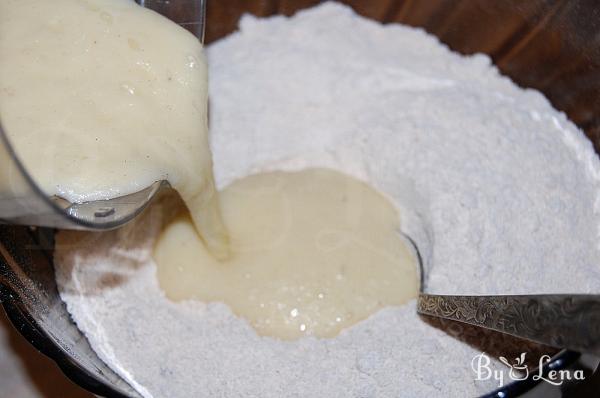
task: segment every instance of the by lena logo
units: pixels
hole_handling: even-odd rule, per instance
[[[564,381],[571,380],[584,380],[585,376],[582,370],[550,370],[545,374],[542,367],[552,358],[548,355],[544,355],[540,357],[538,365],[531,377],[535,381],[543,381],[555,385],[561,385]],[[476,376],[475,381],[492,380],[497,380],[499,388],[504,384],[505,376],[505,371],[500,369],[492,369],[491,365],[491,359],[485,352],[474,357],[470,365]],[[530,377],[530,371],[528,366],[525,362],[526,357],[526,353],[522,353],[519,357],[515,358],[512,364],[506,357],[499,356],[498,360],[508,367],[508,378],[511,380],[524,380]]]

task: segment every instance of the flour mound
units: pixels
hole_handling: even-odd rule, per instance
[[[465,57],[452,52],[421,30],[392,24],[385,26],[355,15],[350,9],[330,2],[291,17],[243,18],[238,32],[209,47],[211,131],[217,183],[220,187],[253,172],[277,169],[291,170],[314,166],[334,168],[369,182],[399,206],[404,231],[417,242],[427,269],[426,289],[439,293],[502,293],[599,292],[600,163],[586,137],[537,91],[520,89],[497,71],[483,54]],[[154,207],[135,223],[115,232],[101,233],[62,232],[57,236],[56,267],[60,293],[73,317],[98,354],[145,397],[235,396],[244,397],[399,397],[476,396],[497,387],[494,381],[475,381],[470,362],[480,351],[423,322],[416,314],[414,301],[404,307],[384,309],[333,339],[306,338],[289,343],[258,335],[222,303],[170,303],[159,289],[151,249],[161,224],[161,208]]]

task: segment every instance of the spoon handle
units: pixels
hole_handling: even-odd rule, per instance
[[[558,348],[563,348],[600,355],[600,295],[510,295],[476,296],[433,295],[421,293],[418,299],[417,311],[421,314],[457,321],[493,330]]]

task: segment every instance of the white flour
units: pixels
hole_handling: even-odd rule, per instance
[[[251,172],[274,168],[295,169],[310,166],[330,166],[368,181],[402,207],[403,229],[416,240],[428,266],[427,290],[440,293],[600,292],[600,201],[600,163],[586,137],[537,91],[521,89],[499,74],[485,55],[466,57],[453,53],[421,30],[395,25],[384,26],[354,15],[350,9],[334,4],[326,4],[289,18],[278,17],[261,20],[244,16],[239,32],[209,47],[212,140],[217,182],[220,187]],[[171,303],[160,292],[149,252],[160,221],[160,209],[154,207],[141,221],[115,232],[96,234],[66,232],[58,235],[56,261],[58,284],[69,311],[98,354],[146,397],[399,397],[473,396],[495,388],[495,382],[475,382],[470,361],[479,351],[420,321],[413,305],[385,309],[331,340],[308,338],[289,343],[259,336],[223,304]]]

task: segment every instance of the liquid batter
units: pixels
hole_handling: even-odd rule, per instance
[[[0,118],[11,143],[28,171],[47,194],[60,196],[73,202],[110,198],[136,192],[159,180],[168,180],[180,194],[190,210],[196,227],[213,253],[224,258],[227,252],[227,237],[220,218],[212,174],[212,165],[207,136],[207,67],[199,40],[175,23],[128,0],[0,0]],[[14,169],[4,167],[0,172],[0,196],[17,196],[23,188],[14,184]]]
[[[207,302],[222,301],[229,305],[235,313],[247,319],[259,334],[291,339],[307,335],[329,338],[385,306],[402,304],[415,297],[417,292],[416,267],[412,256],[399,234],[399,218],[396,210],[387,199],[362,182],[334,171],[322,169],[310,169],[299,172],[273,172],[248,176],[231,184],[220,195],[223,217],[231,238],[231,256],[226,262],[217,262],[204,248],[187,214],[183,214],[166,226],[155,247],[154,256],[158,266],[158,278],[168,297],[175,300],[196,299]]]
[[[223,301],[252,324],[261,334],[290,339],[306,335],[329,337],[387,305],[400,305],[416,295],[416,267],[400,236],[397,211],[385,198],[361,182],[333,171],[311,170],[295,173],[277,172],[251,176],[232,184],[223,192],[222,203],[226,225],[231,230],[232,252],[229,258],[228,237],[222,221],[212,175],[212,164],[207,135],[207,68],[200,43],[191,34],[165,18],[128,0],[0,0],[0,117],[9,138],[24,165],[47,194],[61,196],[73,202],[109,198],[138,191],[158,180],[167,179],[181,196],[189,210],[167,226],[154,249],[160,282],[170,298],[177,300],[192,298],[208,301]],[[16,194],[11,168],[0,170],[0,193]]]

